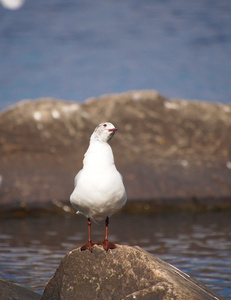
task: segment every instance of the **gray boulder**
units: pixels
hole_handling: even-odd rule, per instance
[[[95,126],[104,121],[110,121],[120,129],[111,142],[117,167],[123,176],[129,200],[127,207],[131,204],[139,203],[157,208],[169,207],[193,209],[222,208],[231,207],[231,140],[230,136],[231,128],[231,106],[200,101],[170,100],[162,96],[155,91],[135,91],[120,94],[105,95],[97,99],[90,99],[81,104],[73,102],[61,101],[48,98],[23,101],[0,113],[0,211],[20,209],[25,211],[33,209],[48,210],[53,210],[61,208],[68,210],[69,197],[73,189],[74,176],[82,166],[83,156],[88,146],[90,136]]]
[[[112,299],[116,300],[127,299],[137,299],[168,300],[172,299],[183,300],[216,300],[222,298],[186,274],[169,264],[149,254],[145,251],[138,247],[119,246],[115,249],[106,252],[101,246],[95,246],[92,253],[89,251],[80,252],[80,248],[72,251],[65,256],[56,271],[54,275],[47,284],[40,300],[52,300],[63,299],[67,300],[82,299],[96,299],[105,300]]]
[[[10,283],[1,279],[0,280],[0,299],[3,300],[36,300],[40,299],[41,295],[30,290],[26,288]]]

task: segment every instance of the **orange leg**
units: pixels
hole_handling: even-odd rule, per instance
[[[107,252],[109,249],[113,249],[117,247],[116,246],[114,243],[108,241],[108,232],[109,218],[107,217],[105,221],[105,237],[104,241],[96,243],[98,244],[96,245],[102,245]]]
[[[81,251],[89,249],[87,250],[90,250],[92,252],[93,247],[95,244],[96,243],[92,242],[91,237],[91,221],[89,217],[88,219],[88,243],[84,244],[81,248]]]

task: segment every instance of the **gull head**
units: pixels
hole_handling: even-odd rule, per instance
[[[117,129],[112,123],[108,122],[104,122],[104,123],[99,124],[95,129],[91,137],[91,141],[98,141],[105,142],[109,142],[117,130]]]

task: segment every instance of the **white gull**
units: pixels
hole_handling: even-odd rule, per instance
[[[88,243],[82,246],[81,250],[89,249],[91,252],[95,243],[91,241],[91,220],[98,221],[105,220],[105,239],[97,244],[102,245],[106,250],[116,248],[115,244],[108,241],[108,231],[109,217],[121,208],[126,203],[127,197],[121,174],[118,172],[114,163],[114,158],[112,150],[108,143],[117,130],[114,125],[108,122],[104,122],[97,126],[91,136],[89,147],[84,156],[83,165],[83,169],[79,171],[75,178],[75,188],[70,197],[70,202],[77,210],[88,218]]]

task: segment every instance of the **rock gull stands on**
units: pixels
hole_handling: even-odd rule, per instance
[[[116,248],[115,244],[108,241],[108,233],[109,217],[121,208],[126,203],[127,197],[121,174],[117,170],[114,163],[114,158],[112,150],[108,142],[109,142],[117,130],[114,125],[108,122],[104,122],[97,126],[91,136],[89,147],[84,156],[83,165],[83,169],[79,171],[75,178],[75,188],[70,197],[71,204],[77,209],[77,213],[81,213],[87,217],[88,221],[88,242],[80,248],[83,250],[89,249],[91,252],[95,243],[91,241],[91,220],[96,221],[105,220],[105,239],[97,244],[103,246],[105,250]]]

